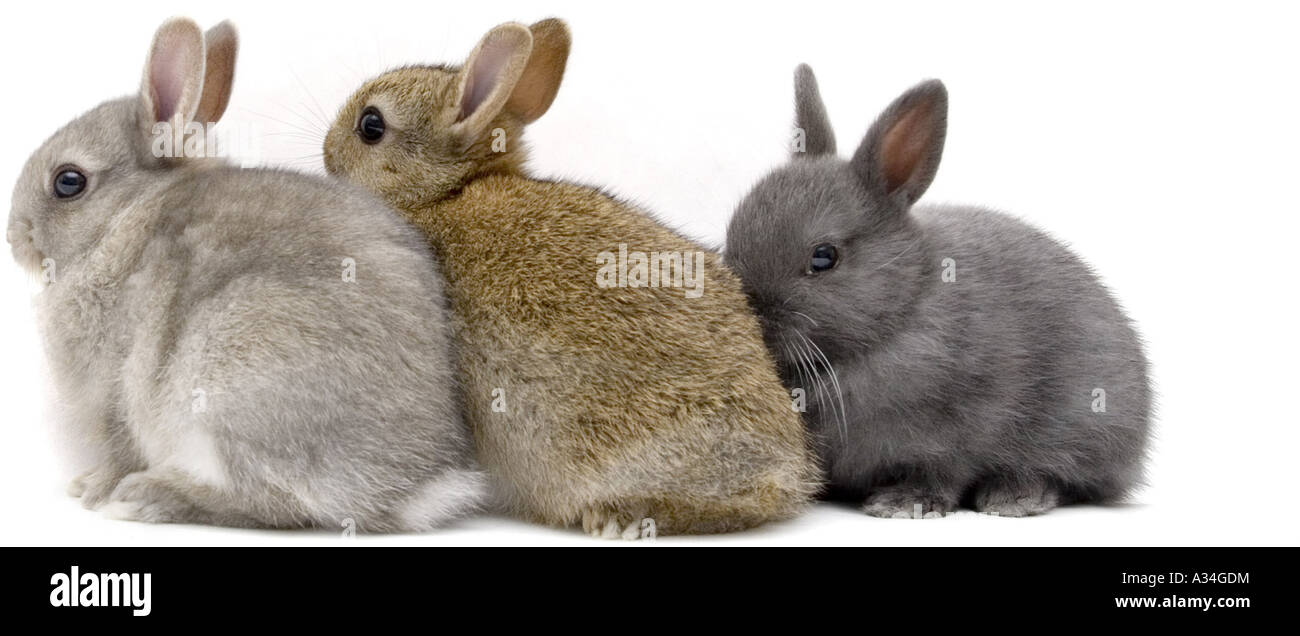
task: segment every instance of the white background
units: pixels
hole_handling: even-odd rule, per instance
[[[968,3],[874,2],[690,3],[450,2],[78,2],[4,3],[0,42],[6,94],[0,101],[0,183],[9,188],[29,154],[60,125],[106,98],[135,92],[152,32],[169,15],[189,15],[205,26],[230,17],[240,29],[243,44],[227,123],[257,133],[262,153],[243,158],[319,171],[319,136],[346,95],[363,80],[396,64],[462,60],[482,33],[499,22],[559,16],[569,20],[575,39],[565,83],[551,111],[530,129],[536,173],[598,184],[647,206],[698,238],[720,243],[731,208],[754,181],[783,159],[792,117],[792,69],[801,61],[813,65],[846,156],[887,101],[921,78],[941,77],[951,90],[951,117],[944,163],[926,200],[979,203],[1011,211],[1066,240],[1097,268],[1135,318],[1148,342],[1160,402],[1148,486],[1124,506],[1068,508],[1034,519],[999,519],[963,513],[941,520],[878,520],[847,507],[823,504],[801,519],[727,537],[660,539],[657,544],[1096,545],[1296,544],[1297,534],[1296,306],[1297,160],[1300,137],[1295,8],[1279,3],[1089,3],[1066,9],[1030,2],[972,7]],[[0,401],[6,412],[0,431],[0,544],[309,544],[342,542],[335,532],[259,532],[108,521],[63,495],[65,476],[43,414],[47,386],[30,306],[36,283],[5,258],[0,260]],[[428,535],[358,538],[359,543],[455,544],[597,544],[578,532],[540,528],[503,518],[480,517]]]

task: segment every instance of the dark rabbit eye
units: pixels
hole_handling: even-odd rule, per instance
[[[362,113],[358,121],[357,129],[357,133],[365,143],[370,144],[378,143],[382,138],[386,130],[386,126],[381,113],[375,107],[367,107]]]
[[[64,168],[56,173],[53,184],[53,189],[57,198],[71,198],[76,196],[84,190],[87,184],[87,180],[84,174],[75,168]]]
[[[837,261],[837,249],[832,245],[824,243],[816,246],[814,249],[810,265],[810,271],[815,273],[825,271],[834,267]]]

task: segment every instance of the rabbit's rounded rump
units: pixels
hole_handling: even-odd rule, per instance
[[[483,463],[498,477],[511,507],[552,523],[566,523],[596,514],[652,517],[659,532],[732,530],[793,513],[814,486],[798,417],[776,377],[736,279],[708,252],[607,196],[581,187],[489,176],[469,185],[459,197],[434,207],[416,220],[443,252],[449,292],[459,322],[467,406]],[[636,286],[609,269],[622,253],[659,256],[658,286]],[[669,260],[688,271],[670,274]]]
[[[821,342],[838,376],[842,396],[825,395],[826,401],[842,399],[846,422],[814,405],[809,419],[825,453],[825,467],[838,494],[869,498],[900,485],[935,497],[905,498],[906,503],[924,502],[925,512],[950,509],[962,500],[978,509],[1012,515],[1045,511],[1052,503],[1116,500],[1139,481],[1148,425],[1150,396],[1139,338],[1113,299],[1082,261],[1050,237],[1004,214],[975,208],[921,206],[912,210],[919,230],[918,259],[934,264],[905,321],[865,352],[851,353],[841,344]]]

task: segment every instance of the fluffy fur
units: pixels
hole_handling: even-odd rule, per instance
[[[740,275],[787,383],[808,391],[808,419],[835,495],[865,502],[865,512],[878,516],[943,515],[963,502],[981,511],[1011,516],[1042,513],[1063,502],[1117,500],[1139,482],[1147,437],[1151,394],[1140,339],[1115,301],[1086,265],[1054,239],[1006,215],[969,207],[912,207],[937,172],[946,128],[947,93],[938,81],[925,82],[903,95],[879,118],[849,162],[835,157],[835,142],[811,70],[804,66],[796,72],[797,120],[805,150],[761,181],[739,206],[728,228],[726,262]],[[820,244],[834,245],[838,258],[833,267],[818,272],[811,259]],[[1098,390],[1104,391],[1104,411],[1095,410]]]
[[[474,509],[487,489],[459,410],[449,318],[437,263],[420,235],[373,195],[341,183],[280,171],[235,169],[215,159],[154,157],[152,125],[220,118],[231,87],[236,40],[226,23],[209,32],[206,59],[203,33],[189,20],[172,20],[158,29],[139,96],[108,101],[65,126],[31,156],[16,187],[7,235],[17,261],[29,269],[51,272],[36,305],[56,388],[79,440],[90,447],[96,464],[69,489],[85,505],[126,519],[266,527],[347,527],[371,531],[421,531]],[[58,199],[51,187],[54,176],[71,165],[86,173],[89,185],[76,197]],[[355,281],[344,280],[344,258],[355,264]]]
[[[738,281],[710,252],[705,255],[703,297],[687,298],[680,287],[599,287],[597,255],[626,243],[631,251],[704,252],[703,248],[669,230],[644,213],[591,188],[531,179],[524,173],[523,126],[545,113],[558,90],[569,48],[568,28],[555,19],[532,25],[505,24],[488,33],[462,68],[444,66],[399,68],[366,83],[344,105],[323,149],[328,171],[371,188],[399,208],[427,235],[443,260],[458,327],[467,411],[482,461],[498,483],[505,505],[518,514],[559,526],[578,522],[595,535],[636,537],[648,517],[659,534],[729,531],[796,514],[817,488],[817,469],[799,418],[779,380]],[[367,145],[357,132],[359,119],[369,108],[382,113],[387,131],[379,142]]]

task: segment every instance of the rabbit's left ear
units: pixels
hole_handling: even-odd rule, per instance
[[[229,102],[233,84],[238,44],[237,32],[229,21],[223,21],[209,30],[205,35],[205,68],[200,102],[193,121],[205,124],[217,123],[224,113]]]
[[[527,27],[516,23],[506,23],[495,28],[485,35],[470,56],[461,72],[459,101],[460,111],[455,127],[471,137],[476,137],[484,133],[488,125],[504,109],[527,66],[533,45],[533,36]]]
[[[815,76],[811,68],[804,63],[797,67],[795,74],[796,134],[801,135],[802,145],[796,144],[792,150],[795,158],[836,154],[836,143],[834,133],[828,118]]]
[[[173,18],[161,25],[155,35],[145,67],[140,96],[143,123],[149,127],[158,122],[168,122],[179,130],[192,120],[198,109],[202,88],[205,63],[203,33],[191,19]]]
[[[942,154],[946,134],[947,92],[941,81],[930,80],[914,87],[895,100],[874,123],[851,160],[851,165],[873,195],[900,198],[905,205],[912,205],[925,193],[936,175]]]

